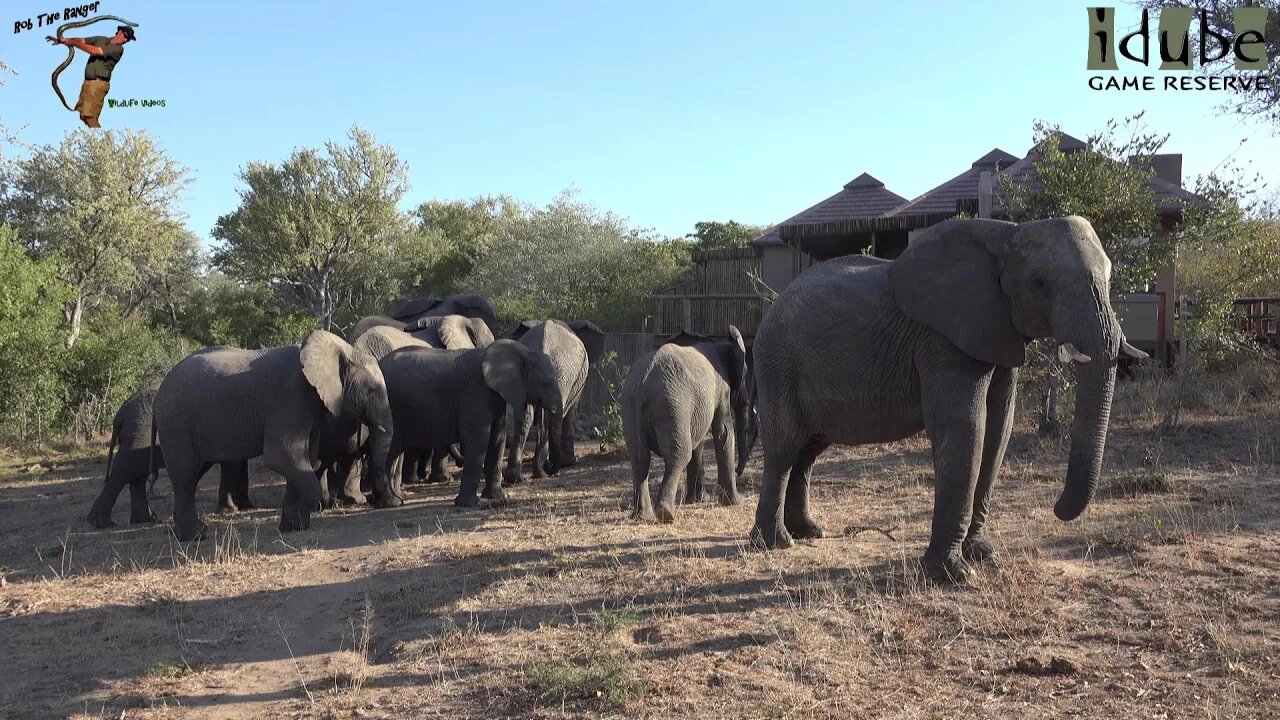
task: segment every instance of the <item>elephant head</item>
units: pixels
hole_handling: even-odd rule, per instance
[[[413,334],[423,330],[433,329],[444,349],[462,349],[485,348],[495,340],[488,325],[481,319],[455,314],[441,316],[425,316],[404,327],[404,331]]]
[[[391,313],[394,319],[407,323],[411,323],[422,317],[455,314],[482,320],[490,328],[496,327],[496,314],[492,305],[488,299],[479,295],[453,295],[445,299],[426,297],[413,299],[402,304]]]
[[[323,330],[315,330],[309,334],[299,350],[304,378],[315,390],[328,412],[335,417],[347,416],[357,418],[370,428],[371,456],[374,472],[385,476],[392,426],[392,418],[386,384],[377,359],[366,351],[354,347],[338,336]]]
[[[1108,298],[1111,263],[1088,220],[1075,216],[1017,224],[988,220],[952,220],[935,225],[914,241],[890,267],[889,274],[894,300],[908,317],[935,330],[967,354],[985,363],[1014,369],[1025,362],[1025,345],[1030,339],[1053,337],[1078,364],[1079,384],[1065,487],[1054,508],[1059,519],[1072,520],[1085,510],[1096,489],[1103,457],[1119,354],[1143,355],[1125,342]]]
[[[506,338],[495,341],[486,348],[482,364],[485,383],[492,390],[498,393],[507,404],[518,411],[529,403],[542,408],[548,415],[546,424],[549,434],[550,466],[548,471],[553,472],[564,463],[560,455],[562,418],[564,413],[563,400],[555,370],[549,357],[544,353],[535,351],[518,342]]]
[[[605,340],[605,333],[596,325],[588,320],[578,320],[565,323],[583,343],[586,350],[589,365],[594,365],[603,356]]]

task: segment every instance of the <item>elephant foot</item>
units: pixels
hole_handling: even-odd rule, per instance
[[[184,542],[199,540],[205,537],[207,526],[204,522],[198,522],[193,524],[187,524],[175,525],[174,532],[178,540]]]
[[[778,550],[790,548],[794,545],[794,541],[784,525],[780,527],[775,521],[765,524],[756,523],[749,535],[752,544],[761,549],[772,550]]]
[[[375,508],[382,509],[392,508],[401,506],[405,503],[400,496],[389,493],[378,493],[372,504]]]
[[[257,510],[257,506],[247,497],[236,499],[235,503],[237,508],[241,511]]]
[[[701,490],[696,492],[686,492],[684,496],[684,504],[690,505],[700,503],[704,500],[704,494]]]
[[[503,502],[507,499],[507,495],[504,489],[501,485],[491,484],[486,484],[481,493],[480,498],[492,500],[499,502]]]
[[[792,538],[797,540],[814,539],[819,539],[824,537],[824,529],[808,515],[795,518],[785,518],[784,521],[785,528]]]
[[[99,529],[104,529],[111,528],[116,526],[115,522],[107,515],[91,512],[86,518],[92,527]]]
[[[557,475],[562,466],[549,460],[540,467],[547,477]]]
[[[474,508],[479,506],[479,498],[473,493],[468,494],[460,494],[455,498],[454,503],[455,507],[468,508]]]
[[[926,552],[921,562],[926,575],[933,580],[941,583],[962,584],[966,582],[971,571],[959,552],[954,551],[940,557],[931,552]]]
[[[291,507],[287,506],[282,509],[281,520],[279,526],[280,531],[285,532],[309,529],[311,513],[309,509],[305,510],[298,507]]]
[[[158,520],[158,517],[152,512],[148,510],[145,514],[131,515],[130,524],[141,524],[152,523]],[[108,522],[111,522],[108,517]]]
[[[736,490],[730,493],[728,492],[722,492],[719,494],[718,501],[721,506],[735,506],[742,503],[742,497]],[[822,532],[819,528],[819,533]],[[817,536],[821,538],[820,534]]]
[[[966,538],[962,545],[962,556],[964,560],[974,563],[980,563],[996,559],[997,553],[984,532]]]
[[[657,523],[657,518],[653,509],[650,507],[633,511],[631,518],[631,520],[649,523]]]
[[[365,504],[366,500],[366,496],[362,493],[358,491],[352,491],[354,492],[345,493],[339,496],[338,499],[339,503],[346,505],[351,505],[356,506]]]
[[[512,485],[524,483],[525,479],[522,474],[518,465],[513,467],[509,465],[503,471],[503,482],[507,485]]]
[[[665,503],[660,503],[655,510],[656,521],[663,524],[671,524],[675,522],[675,509]]]

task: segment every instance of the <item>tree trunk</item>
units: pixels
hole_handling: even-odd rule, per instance
[[[81,331],[81,324],[84,307],[84,301],[83,296],[78,296],[72,305],[64,314],[69,328],[69,332],[66,342],[66,346],[69,350],[74,345],[78,338]]]

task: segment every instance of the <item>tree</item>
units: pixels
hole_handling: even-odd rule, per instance
[[[62,389],[57,373],[63,348],[61,307],[73,296],[73,289],[61,280],[55,259],[34,260],[18,241],[16,232],[0,224],[0,394],[5,400],[0,406],[0,424],[13,431],[24,441],[42,434],[52,426],[62,405]]]
[[[1203,9],[1209,30],[1221,37],[1232,39],[1236,37],[1233,9],[1248,5],[1268,9],[1264,41],[1269,67],[1263,73],[1270,82],[1256,90],[1230,93],[1221,108],[1226,113],[1259,118],[1272,125],[1275,131],[1280,132],[1280,42],[1280,0],[1251,0],[1247,2],[1216,0],[1198,0],[1194,5],[1197,10]],[[1235,75],[1242,71],[1235,71],[1232,52],[1228,52],[1223,59],[1200,65],[1198,71],[1209,76]],[[1185,0],[1142,0],[1142,7],[1157,10],[1173,7],[1187,7]],[[1199,11],[1190,26],[1191,33],[1190,42],[1191,48],[1199,48],[1200,32]],[[1217,47],[1213,38],[1209,38],[1208,46],[1213,53]],[[1191,50],[1191,58],[1199,59],[1198,50]],[[1155,25],[1151,28],[1154,36]]]
[[[370,262],[390,261],[392,247],[409,226],[396,207],[408,188],[407,168],[391,147],[378,144],[372,134],[356,125],[348,132],[349,147],[327,142],[324,154],[313,148],[296,149],[281,165],[253,161],[238,174],[244,184],[238,209],[218,218],[212,235],[222,243],[213,254],[213,263],[233,278],[248,283],[263,283],[272,288],[285,307],[309,312],[326,329],[331,329],[342,305],[357,303],[362,289],[366,289]]]
[[[64,312],[68,348],[79,338],[84,313],[109,299],[126,299],[168,266],[187,233],[177,206],[180,193],[190,182],[188,170],[170,159],[146,132],[79,129],[69,134],[58,147],[42,146],[12,167],[0,211],[18,231],[26,247],[38,258],[58,257],[63,278],[75,290]]]
[[[725,222],[711,221],[703,221],[695,223],[695,231],[690,236],[696,241],[698,249],[720,249],[748,247],[751,240],[767,230],[766,226],[745,225],[733,220]]]
[[[574,191],[565,191],[544,208],[525,206],[520,212],[503,215],[496,238],[463,283],[465,290],[489,296],[504,324],[529,318],[591,319],[607,330],[634,330],[644,314],[649,293],[677,278],[687,259],[687,245],[658,241],[649,233],[629,228],[625,219],[577,199]]]
[[[1184,222],[1178,231],[1179,252],[1178,272],[1183,291],[1191,299],[1192,311],[1183,315],[1180,329],[1194,349],[1193,357],[1199,365],[1211,365],[1226,358],[1228,352],[1241,347],[1247,340],[1240,333],[1232,314],[1234,300],[1244,296],[1273,296],[1280,293],[1280,209],[1273,203],[1260,201],[1251,186],[1229,167],[1222,171],[1199,178],[1196,185],[1196,194],[1205,199],[1205,204],[1187,209]]]
[[[503,222],[521,214],[521,205],[509,196],[482,196],[471,200],[429,201],[421,203],[412,213],[417,223],[417,252],[408,256],[404,276],[406,295],[446,296],[461,291],[460,285],[489,247],[496,242]]]

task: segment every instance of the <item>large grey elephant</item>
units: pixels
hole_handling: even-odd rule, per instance
[[[175,532],[181,541],[199,538],[205,529],[195,506],[195,491],[200,478],[212,463],[240,461],[262,455],[268,468],[284,476],[286,482],[280,530],[307,529],[312,511],[320,504],[323,494],[317,474],[323,417],[348,413],[370,427],[374,484],[380,491],[378,506],[400,505],[403,499],[387,491],[386,460],[393,426],[385,382],[376,359],[329,332],[316,329],[299,345],[252,351],[223,346],[207,348],[190,355],[173,368],[156,391],[153,438],[158,434],[173,487]]]
[[[709,434],[717,459],[720,503],[732,506],[741,502],[735,478],[744,470],[750,447],[750,406],[745,343],[737,327],[729,326],[730,342],[717,342],[683,334],[655,351],[639,358],[629,371],[621,396],[621,414],[634,483],[633,518],[648,521],[674,522],[678,480],[682,471],[687,473],[686,502],[702,499],[702,453]],[[652,453],[660,454],[666,464],[656,513],[650,495],[648,478]]]
[[[456,505],[470,508],[478,504],[477,492],[481,475],[486,479],[484,497],[499,500],[506,498],[498,469],[505,440],[505,406],[523,407],[527,401],[542,405],[552,415],[556,429],[563,412],[563,403],[550,358],[504,338],[480,350],[443,350],[408,347],[390,353],[380,361],[386,381],[395,428],[390,446],[392,490],[398,494],[406,473],[399,459],[405,448],[428,448],[443,455],[451,443],[460,443],[465,462]],[[559,461],[558,452],[553,445],[552,461]],[[558,429],[552,441],[559,444]]]
[[[407,301],[396,308],[388,315],[375,315],[361,318],[346,336],[352,342],[372,327],[385,326],[403,329],[416,324],[420,318],[453,315],[480,319],[492,330],[496,325],[496,316],[492,305],[484,296],[474,295],[456,295],[446,298],[419,298]]]
[[[604,344],[604,333],[598,326],[587,320],[572,321],[549,320],[545,321],[524,321],[509,336],[533,350],[549,356],[556,373],[564,408],[560,431],[559,466],[571,466],[577,463],[574,439],[578,405],[588,378],[590,366],[600,358]],[[503,481],[512,484],[522,482],[521,462],[522,454],[531,427],[538,426],[533,469],[534,477],[545,477],[548,460],[549,429],[542,408],[530,404],[522,408],[513,408],[514,424]]]
[[[113,419],[107,462],[107,472],[103,489],[95,500],[87,516],[88,523],[97,528],[107,528],[116,525],[110,516],[119,495],[126,485],[130,488],[130,523],[145,523],[157,520],[149,505],[147,482],[150,468],[164,469],[164,459],[160,447],[152,447],[151,434],[154,400],[162,379],[157,379],[134,393],[121,405]],[[247,463],[221,463],[220,470],[219,508],[235,511],[254,508],[247,491],[248,483]]]
[[[789,547],[794,538],[822,538],[823,530],[809,513],[808,490],[814,460],[832,443],[852,445],[896,441],[925,429],[932,443],[936,483],[931,535],[922,563],[933,578],[963,581],[973,563],[993,556],[986,530],[990,491],[1000,469],[1012,425],[1017,375],[1029,339],[1053,337],[1077,364],[1078,392],[1065,487],[1054,509],[1060,520],[1071,520],[1083,512],[1095,491],[1102,463],[1118,355],[1146,356],[1126,343],[1109,302],[1110,263],[1090,223],[1078,216],[1020,224],[987,220],[949,220],[926,230],[893,262],[858,255],[828,261],[801,273],[768,310],[753,344],[764,467],[752,540],[767,548]]]

